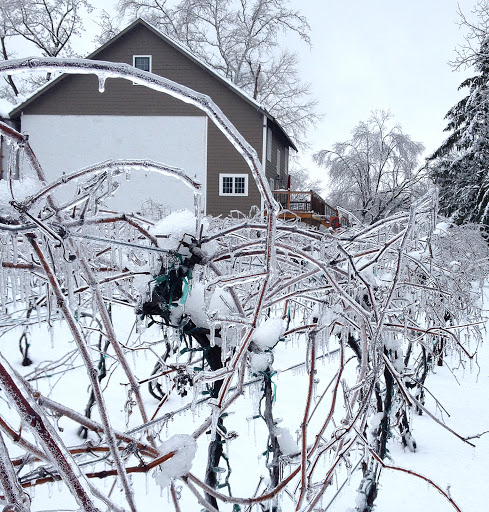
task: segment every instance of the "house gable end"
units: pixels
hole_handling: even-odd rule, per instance
[[[146,33],[139,45],[147,55],[149,39],[153,39],[150,45],[156,49],[166,48],[171,57],[166,64],[162,62],[160,66],[153,67],[153,72],[211,96],[220,106],[233,123],[237,123],[241,117],[237,116],[237,122],[232,117],[232,113],[226,111],[226,103],[242,102],[250,107],[249,111],[257,111],[266,116],[276,127],[288,145],[297,151],[295,146],[276,120],[257,103],[241,91],[233,84],[224,79],[214,71],[200,61],[181,45],[166,36],[142,19],[138,19],[101,47],[87,57],[91,59],[103,60],[133,64],[132,58],[116,50],[128,44],[128,40],[133,42]],[[59,83],[63,81],[63,89],[66,87],[68,93],[77,99],[76,87],[72,84],[66,85],[66,81],[70,82],[77,81],[83,86],[92,88],[99,85],[97,77],[89,75],[85,76],[61,75],[32,96],[25,102],[11,111],[11,119],[18,119],[22,112],[36,113],[53,114],[57,113],[52,101],[45,102],[46,94],[59,96]],[[178,66],[173,65],[173,73],[167,73],[172,67],[171,62],[187,62],[187,72],[191,69],[190,75],[195,77],[188,82],[189,74],[176,72]],[[97,109],[101,101],[87,102],[86,95],[78,93],[79,98],[84,104],[85,108],[90,108],[102,114],[106,113]],[[78,107],[76,102],[69,101],[70,105],[68,113],[73,114]],[[155,38],[150,38],[148,33],[152,33]],[[60,98],[65,107],[67,103]],[[131,115],[130,109],[125,115]],[[108,85],[114,80],[107,80]],[[137,38],[133,37],[136,32]]]
[[[131,81],[120,79],[107,79],[104,93],[98,93],[98,78],[94,75],[65,75],[56,80],[29,101],[17,108],[12,114],[17,116],[22,112],[28,114],[59,115],[206,115],[199,110],[167,95],[147,88],[134,86]],[[165,41],[142,22],[133,25],[131,30],[127,30],[92,55],[98,59],[113,62],[122,62],[132,65],[134,55],[152,55],[152,69],[154,73],[165,77],[208,95],[216,102],[233,123],[237,125],[246,138],[246,123],[254,124],[253,131],[261,124],[261,115],[256,108],[244,100],[212,74],[197,64],[172,45]],[[254,147],[255,142],[250,141]]]

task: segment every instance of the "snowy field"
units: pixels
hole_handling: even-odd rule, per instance
[[[388,463],[418,472],[431,479],[450,494],[464,512],[485,510],[489,494],[486,479],[489,468],[489,434],[473,440],[477,448],[468,446],[423,414],[413,418],[413,433],[417,443],[416,454],[403,449],[399,439],[390,439]],[[431,396],[426,403],[429,409],[462,436],[472,436],[489,430],[489,408],[487,402],[489,387],[489,342],[480,347],[477,364],[461,366],[454,358],[447,357],[444,367],[435,367],[435,374],[429,375],[427,383],[444,410],[437,406]],[[1,353],[10,361],[16,361],[15,369],[28,377],[35,368],[40,368],[45,360],[57,360],[65,352],[71,354],[67,369],[70,378],[61,378],[63,368],[51,368],[30,383],[44,394],[81,411],[88,398],[86,380],[73,344],[64,343],[71,336],[63,326],[55,324],[51,335],[44,328],[34,324],[30,329],[32,367],[22,367],[17,344],[22,331],[16,327],[0,339]],[[236,431],[240,435],[227,445],[232,472],[229,480],[233,496],[252,496],[258,482],[249,475],[268,475],[262,454],[265,449],[256,439],[266,439],[265,423],[260,419],[252,419],[256,402],[260,394],[259,384],[246,387],[245,399],[236,402],[231,408],[226,424],[228,431]],[[375,509],[380,512],[447,511],[454,509],[434,488],[419,478],[397,471],[384,469]],[[302,419],[304,395],[307,389],[307,380],[303,366],[284,371],[275,376],[276,400],[274,415],[281,418],[280,426],[289,430],[295,440]],[[124,404],[126,396],[124,375],[118,369],[113,372],[109,363],[109,385],[105,393],[114,428],[122,431],[137,427],[139,423],[136,412],[128,417]],[[62,484],[45,484],[29,489],[33,511],[62,510],[77,510],[77,505]],[[169,493],[156,485],[153,476],[132,475],[132,482],[136,489],[136,502],[140,510],[170,510]],[[157,424],[154,431],[162,442],[174,434],[189,433],[200,424],[206,412],[197,406],[193,413],[189,408],[163,425]],[[330,491],[325,497],[322,510],[342,512],[353,507],[361,472],[359,467],[343,488],[346,478],[339,477],[333,485],[340,490],[332,503],[327,506],[334,493]],[[285,369],[296,364],[305,350],[301,344],[282,343],[275,351],[276,366]],[[336,368],[338,354],[325,357],[320,354],[318,365],[318,391],[330,380]],[[115,307],[114,320],[122,339],[129,334],[133,325],[132,311]],[[56,425],[68,446],[82,444],[76,433],[77,425],[65,418],[60,418]],[[192,473],[204,476],[209,436],[199,438],[197,453],[192,466]],[[141,378],[151,371],[154,361],[134,355],[136,372]],[[190,400],[173,395],[158,415],[162,417],[166,411],[185,407]],[[181,504],[183,511],[197,510],[195,499],[183,488]],[[12,421],[11,426],[17,425],[18,418],[4,399],[1,405],[2,416]],[[147,343],[157,341],[160,334],[156,327],[142,332],[142,336]],[[109,495],[113,483],[113,477],[93,482]],[[159,403],[144,390],[144,397],[149,413],[154,412]],[[281,502],[283,512],[295,510],[286,495]],[[121,490],[116,487],[110,495],[115,499]],[[222,505],[219,509],[232,511],[232,506]],[[356,371],[352,361],[348,370]]]

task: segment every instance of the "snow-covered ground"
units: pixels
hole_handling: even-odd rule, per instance
[[[392,460],[387,463],[417,472],[431,479],[444,490],[449,490],[452,497],[462,511],[467,512],[487,510],[489,496],[489,487],[486,481],[489,470],[489,433],[471,441],[476,449],[464,443],[425,415],[413,417],[413,434],[417,443],[417,449],[415,453],[403,448],[398,439],[389,442],[389,454]],[[436,373],[428,376],[427,385],[447,412],[442,414],[432,397],[427,397],[426,404],[431,412],[436,412],[437,417],[444,418],[448,426],[464,437],[476,435],[489,431],[489,339],[479,349],[478,366],[461,366],[456,359],[448,357],[446,366],[434,368]],[[379,512],[448,511],[455,510],[440,493],[425,481],[406,473],[384,469],[375,509]],[[340,497],[327,511],[343,512],[348,506],[352,506],[351,489],[345,488]],[[353,478],[351,485],[355,486],[357,479]]]
[[[489,494],[486,478],[489,470],[489,434],[471,440],[477,448],[465,444],[424,414],[413,418],[413,433],[418,446],[415,453],[403,449],[399,439],[390,439],[389,448],[390,464],[417,472],[431,479],[450,494],[464,512],[485,510]],[[448,357],[444,366],[435,368],[435,373],[428,377],[427,385],[447,412],[443,413],[431,397],[427,397],[427,407],[462,436],[472,436],[489,430],[489,408],[486,403],[489,392],[489,341],[480,347],[477,364],[461,366],[455,358]],[[256,475],[268,476],[263,453],[266,449],[258,439],[266,439],[265,423],[259,418],[253,418],[260,393],[260,384],[247,386],[245,397],[235,402],[226,421],[227,432],[236,431],[240,436],[226,444],[232,471],[229,481],[234,496],[248,497],[254,493],[257,484]],[[380,512],[447,511],[454,509],[451,504],[424,480],[402,472],[384,469],[375,509]],[[279,425],[284,430],[284,442],[294,443],[304,410],[303,401],[308,381],[302,368],[281,371],[273,380],[276,390],[275,418],[283,418]],[[78,357],[74,355],[69,379],[61,379],[57,370],[48,371],[45,378],[31,382],[44,393],[79,410],[83,409],[88,397],[83,368],[78,368]],[[65,328],[57,324],[51,340],[42,327],[32,326],[30,355],[36,366],[46,359],[57,359],[67,347],[63,341],[70,338]],[[110,375],[106,398],[115,428],[125,431],[138,425],[137,413],[132,414],[126,427],[124,375],[118,370]],[[34,496],[32,511],[57,510],[77,510],[77,504],[61,484],[47,484],[28,490]],[[156,505],[164,510],[171,506],[167,489],[161,490],[151,475],[133,475],[132,480],[136,490],[136,501],[140,510],[152,510]],[[162,443],[172,435],[192,433],[209,411],[197,407],[194,412],[189,409],[173,417],[159,433]],[[327,506],[335,491],[330,490],[323,501],[323,510],[343,512],[354,505],[360,473],[357,469],[332,503]],[[22,367],[17,345],[21,330],[16,327],[0,339],[1,352],[10,361],[14,361],[16,369],[24,374],[31,372],[33,367]],[[299,344],[282,343],[275,350],[275,366],[285,369],[295,364],[305,348]],[[337,354],[318,360],[318,393],[329,382],[337,366]],[[192,466],[192,473],[203,476],[207,457],[208,435],[199,439],[197,453]],[[123,340],[132,328],[133,317],[128,311],[116,309],[113,314]],[[75,423],[61,417],[57,425],[63,429],[62,436],[69,445],[82,444],[77,436]],[[151,371],[154,360],[136,360],[137,377],[144,378]],[[195,499],[184,488],[182,492],[182,511],[196,510]],[[189,399],[172,396],[167,406],[169,410],[185,405]],[[16,414],[8,411],[9,405],[3,400],[1,413],[17,426]],[[143,335],[147,341],[157,341],[160,333],[156,327],[146,331]],[[113,478],[93,482],[109,495]],[[145,402],[152,415],[158,404],[144,389]],[[286,495],[281,501],[283,512],[295,510]],[[111,494],[114,499],[123,492],[116,488]],[[344,482],[340,477],[334,486],[339,489]],[[222,510],[232,510],[232,505],[223,505]],[[347,371],[355,371],[353,362]],[[155,344],[156,353],[161,349]],[[20,453],[14,446],[13,453]]]

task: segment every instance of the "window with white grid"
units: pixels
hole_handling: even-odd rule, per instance
[[[138,69],[149,72],[151,72],[151,55],[134,55],[133,58],[133,66]]]
[[[221,172],[219,183],[219,196],[248,196],[248,175],[244,174],[222,174]]]

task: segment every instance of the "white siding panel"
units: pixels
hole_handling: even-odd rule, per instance
[[[148,159],[181,168],[193,179],[202,184],[205,199],[207,145],[207,117],[125,116],[95,116],[91,115],[73,116],[23,115],[22,120],[22,131],[28,134],[31,145],[45,171],[48,181],[55,179],[63,173],[69,173],[81,168],[111,159]],[[107,203],[108,207],[127,212],[136,212],[148,198],[173,209],[184,208],[193,209],[193,193],[190,188],[173,178],[149,172],[134,171],[129,182],[122,178],[119,190]],[[74,191],[67,188],[58,196],[61,201],[68,199]]]

